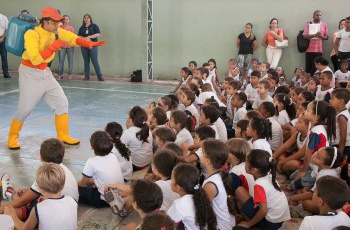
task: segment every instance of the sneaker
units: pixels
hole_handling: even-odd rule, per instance
[[[1,180],[1,185],[2,183],[1,190],[1,199],[3,200],[7,200],[11,198],[14,193],[14,190],[10,183],[11,175],[7,173],[6,173],[2,175]]]
[[[118,194],[119,190],[115,190],[111,189],[109,191],[105,192],[104,196],[107,203],[111,206],[112,212],[116,215],[120,215],[121,211],[122,211],[125,204],[125,202],[123,198]]]

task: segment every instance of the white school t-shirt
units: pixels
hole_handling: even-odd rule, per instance
[[[2,214],[0,216],[0,225],[2,230],[14,230],[14,223],[13,219],[8,215]]]
[[[259,149],[264,150],[270,153],[271,157],[272,155],[272,151],[270,145],[266,140],[265,138],[262,138],[258,139],[252,142],[253,146],[252,149]]]
[[[290,122],[290,119],[288,114],[286,110],[281,110],[283,111],[279,111],[279,115],[277,116],[276,116],[279,123],[282,125],[286,124]]]
[[[221,118],[219,117],[214,123],[214,124],[217,129],[218,134],[219,136],[219,140],[225,142],[226,144],[227,140],[227,130],[225,124]]]
[[[203,92],[199,94],[198,100],[198,104],[203,105],[205,102],[205,100],[212,97],[218,102],[220,108],[221,107],[226,107],[226,105],[221,102],[217,96],[216,93],[210,92]]]
[[[321,101],[322,99],[322,101],[326,99],[326,96],[330,98],[330,96],[332,92],[334,89],[335,88],[331,88],[326,90],[322,90],[322,86],[320,85],[318,85],[317,88],[315,99]]]
[[[317,173],[316,177],[316,181],[314,185],[311,190],[314,191],[316,187],[316,183],[318,180],[319,179],[324,176],[331,176],[339,178],[340,176],[340,171],[337,169],[332,168],[330,169],[322,169]]]
[[[345,29],[339,31],[336,37],[338,38],[336,39],[340,39],[339,46],[339,51],[342,52],[350,52],[350,32]]]
[[[195,208],[193,200],[193,195],[187,194],[174,201],[172,205],[167,212],[168,216],[176,223],[182,221],[182,222],[187,230],[197,230],[200,228],[199,227],[196,223]]]
[[[115,155],[111,153],[105,156],[95,156],[88,159],[84,167],[83,172],[83,176],[93,179],[96,186],[98,190],[101,195],[101,200],[105,200],[103,195],[104,193],[104,186],[108,184],[124,184],[123,175],[119,163]]]
[[[129,181],[131,178],[133,171],[133,169],[131,157],[130,157],[129,161],[121,155],[118,149],[117,149],[114,144],[112,151],[111,152],[113,155],[114,153],[117,158],[122,172],[123,176],[124,179]]]
[[[237,128],[237,123],[241,120],[243,120],[247,112],[246,108],[244,107],[245,106],[241,107],[237,109],[237,107],[234,108],[234,114],[232,122],[232,126],[234,130],[235,129]]]
[[[350,120],[350,114],[348,110],[346,109],[342,110],[344,111],[339,112],[336,116],[336,138],[332,141],[331,142],[332,145],[339,145],[340,136],[339,123],[337,122],[338,118],[342,116],[346,119],[347,123],[347,128],[346,141],[345,146],[350,146],[350,123],[349,118]]]
[[[211,127],[215,132],[215,139],[218,140],[219,140],[219,135],[217,127],[213,124],[207,126]]]
[[[337,70],[334,74],[335,79],[336,83],[348,82],[350,79],[350,71],[348,71],[345,73],[344,74],[341,70]]]
[[[62,230],[62,229],[67,230],[77,230],[77,210],[78,206],[76,201],[72,198],[68,196],[62,196],[62,198],[51,199],[47,199],[41,202],[36,204],[34,208],[35,212],[38,222],[38,229]]]
[[[298,131],[296,139],[298,150],[300,150],[305,144],[306,142],[307,144],[307,138],[308,140],[307,136],[304,140],[301,140],[301,138],[302,134],[299,132]]]
[[[244,91],[247,96],[247,100],[250,101],[254,101],[256,96],[258,95],[257,90],[258,86],[257,88],[253,88],[251,84],[252,83],[249,83],[246,88],[245,91]]]
[[[258,81],[260,82],[266,79],[268,79],[268,74],[267,73]]]
[[[233,112],[232,101],[233,97],[232,95],[228,95],[227,99],[226,108],[227,106],[226,116],[230,118],[231,119],[233,119]]]
[[[65,184],[63,190],[61,191],[62,195],[71,197],[76,201],[78,202],[79,198],[79,194],[78,189],[77,182],[74,176],[70,170],[64,165],[61,163],[62,164],[58,164],[63,168],[65,175]],[[36,182],[35,180],[30,189],[34,192],[38,194],[40,194],[39,188],[38,187]]]
[[[194,144],[192,135],[191,134],[186,128],[184,128],[177,133],[175,142],[178,146],[182,147],[180,146],[184,143],[187,143],[189,146]]]
[[[254,102],[252,106],[253,109],[257,109],[261,104],[262,103],[266,101],[272,102],[273,104],[273,99],[270,95],[266,95],[268,96],[264,99],[262,99],[261,100],[260,95],[257,95],[254,100]]]
[[[216,214],[218,226],[217,225],[218,229],[223,230],[232,230],[232,228],[236,225],[234,216],[232,216],[229,212],[228,206],[227,203],[227,195],[221,176],[220,172],[218,172],[211,175],[205,179],[203,183],[203,187],[208,183],[212,183],[217,189],[217,193],[212,202],[214,213]]]
[[[339,226],[345,226],[350,227],[350,219],[347,214],[342,211],[341,211],[334,215],[333,213],[332,213],[320,215],[306,216],[302,222],[299,228],[299,230],[314,230],[329,229],[329,230]]]
[[[193,117],[194,117],[196,121],[195,122],[195,128],[199,127],[199,123],[200,115],[198,111],[194,105],[193,102],[191,105],[186,107],[185,110],[186,110],[191,113]]]
[[[266,118],[271,122],[272,138],[273,139],[268,140],[268,144],[269,143],[272,150],[274,151],[278,149],[283,143],[283,131],[281,125],[277,120],[276,117],[268,117],[270,118]]]
[[[288,202],[286,195],[283,191],[279,191],[275,189],[272,183],[271,177],[268,174],[264,177],[260,177],[255,181],[254,190],[254,203],[266,203],[267,205],[268,211],[265,217],[267,220],[273,223],[279,223],[291,219]]]
[[[254,196],[254,185],[255,181],[253,176],[252,175],[247,173],[245,169],[245,162],[241,162],[241,163],[231,168],[230,173],[233,173],[237,175],[237,176],[241,176],[242,174],[246,180],[248,184],[249,189],[249,193],[253,198]]]
[[[161,207],[160,210],[166,211],[170,208],[173,203],[173,201],[180,198],[180,195],[171,190],[171,181],[170,179],[168,180],[159,180],[155,182],[160,188],[162,190],[163,198],[163,202]]]
[[[153,137],[151,131],[149,131],[149,135],[147,139],[148,142],[144,142],[136,137],[136,133],[138,133],[141,129],[141,128],[133,126],[124,131],[120,139],[129,149],[131,153],[132,164],[138,167],[143,167],[149,164],[150,164],[153,155],[152,146]]]

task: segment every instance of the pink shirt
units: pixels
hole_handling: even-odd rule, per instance
[[[74,28],[73,27],[69,25],[65,27],[61,24],[60,27],[61,28],[71,32],[74,33]],[[70,46],[65,43],[63,43],[62,48],[70,48],[73,46]]]
[[[323,53],[323,40],[321,39],[310,39],[310,41],[308,49],[307,48],[306,52],[311,53]],[[320,23],[320,31],[323,36],[328,36],[328,27],[326,23],[322,21]],[[308,22],[305,27],[304,30],[303,35],[309,35],[309,26],[310,22]]]

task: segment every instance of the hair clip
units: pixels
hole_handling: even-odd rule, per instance
[[[269,157],[269,162],[270,164],[273,160],[273,158],[271,157]]]
[[[199,184],[196,184],[194,187],[195,190],[198,190],[200,186]]]
[[[334,147],[334,154],[332,162],[330,166],[330,168],[332,168],[337,158],[337,149],[338,148]]]

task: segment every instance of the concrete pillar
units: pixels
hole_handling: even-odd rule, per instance
[[[141,3],[141,20],[142,48],[142,56],[141,54],[142,62],[142,80],[145,81],[152,81],[153,79],[153,0],[142,0]]]

